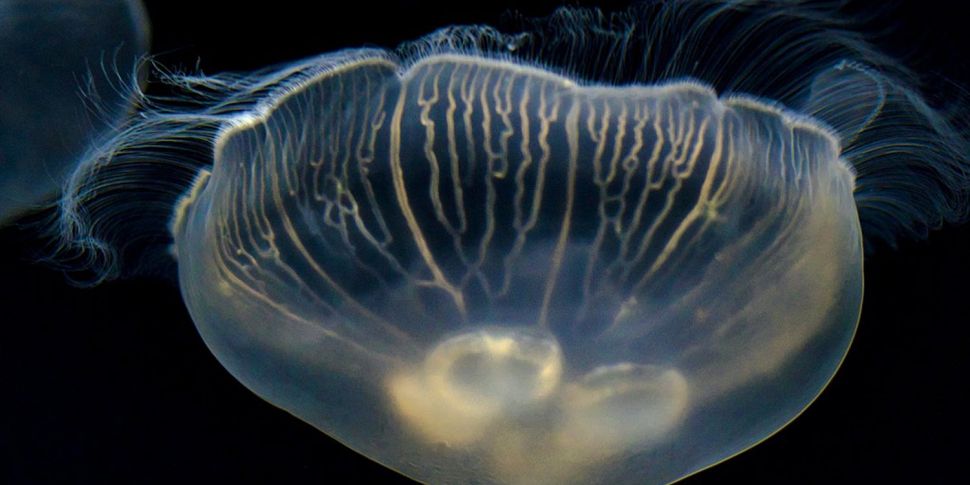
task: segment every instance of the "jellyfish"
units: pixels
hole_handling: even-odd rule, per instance
[[[0,224],[11,220],[26,211],[43,207],[46,199],[59,189],[87,148],[119,122],[131,108],[125,95],[131,91],[125,88],[140,56],[147,52],[148,26],[143,7],[139,0],[98,0],[85,2],[56,0],[2,0],[0,4],[0,58],[4,59],[4,68],[0,73]]]
[[[912,72],[866,42],[836,5],[791,1],[720,1],[646,2],[609,15],[593,9],[561,8],[545,18],[513,18],[511,29],[453,25],[393,49],[353,48],[247,74],[194,75],[162,70],[153,74],[166,95],[141,94],[140,111],[86,157],[66,186],[56,227],[61,257],[86,271],[92,282],[172,270],[199,334],[222,365],[252,392],[381,464],[424,483],[672,483],[756,446],[797,417],[826,387],[850,348],[862,310],[864,254],[966,219],[970,177],[963,119],[931,105]]]

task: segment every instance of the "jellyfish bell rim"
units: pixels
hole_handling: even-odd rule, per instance
[[[613,86],[596,83],[586,84],[567,75],[550,71],[541,66],[517,61],[513,59],[483,55],[448,52],[424,54],[418,58],[401,61],[394,52],[375,48],[344,49],[343,50],[306,59],[276,73],[261,85],[272,87],[265,99],[251,110],[228,118],[216,134],[213,143],[214,164],[210,171],[217,171],[226,144],[236,135],[266,123],[283,103],[310,86],[365,66],[382,66],[394,71],[396,83],[404,83],[424,65],[439,62],[446,62],[508,69],[520,74],[557,83],[565,90],[589,97],[627,95],[647,97],[660,96],[674,92],[695,92],[714,101],[717,109],[744,108],[778,117],[784,125],[792,129],[803,129],[827,140],[837,154],[842,152],[842,144],[839,134],[825,122],[787,107],[780,102],[750,94],[733,92],[719,93],[708,83],[688,77],[665,80],[654,83],[631,83]],[[852,164],[839,156],[839,165],[848,172],[854,185],[857,171]],[[178,227],[180,208],[174,211],[171,227]],[[191,193],[195,187],[189,187],[185,194]]]

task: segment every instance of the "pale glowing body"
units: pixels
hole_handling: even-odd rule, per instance
[[[493,482],[528,483],[666,482],[748,448],[792,419],[813,400],[838,367],[854,332],[861,302],[861,235],[852,196],[853,178],[827,129],[748,98],[721,98],[697,83],[674,83],[657,87],[583,88],[566,79],[516,64],[458,56],[431,56],[402,71],[389,59],[375,54],[327,68],[219,137],[215,166],[194,191],[174,225],[183,294],[205,340],[227,368],[248,387],[362,453],[420,480],[436,483]]]

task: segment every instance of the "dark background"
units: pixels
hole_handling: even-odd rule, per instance
[[[108,283],[92,289],[71,288],[60,274],[29,262],[28,254],[38,246],[29,232],[7,227],[0,236],[0,483],[265,483],[282,484],[366,482],[407,483],[405,479],[348,450],[306,424],[254,396],[225,372],[204,346],[182,304],[177,287],[161,280],[133,280]],[[736,458],[682,482],[689,485],[716,483],[951,483],[965,480],[970,356],[970,227],[943,229],[925,241],[904,244],[898,251],[883,251],[867,258],[864,311],[856,341],[835,380],[803,416],[769,440]],[[559,2],[457,1],[447,3],[348,1],[336,12],[324,2],[266,2],[146,0],[153,27],[154,50],[163,62],[189,68],[197,64],[207,73],[250,69],[345,47],[364,45],[391,46],[451,23],[494,22],[511,6],[534,16],[547,13]],[[923,52],[910,60],[925,72],[937,72],[970,87],[970,69],[962,60],[970,51],[970,33],[956,2],[904,1],[894,10],[883,47],[894,53]],[[863,11],[867,3],[853,3]]]

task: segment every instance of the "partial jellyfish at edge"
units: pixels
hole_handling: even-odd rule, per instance
[[[120,123],[131,110],[129,82],[140,60],[148,51],[149,27],[141,0],[0,0],[0,59],[4,60],[0,74],[0,226],[28,211],[43,208],[62,186],[88,148]]]
[[[159,71],[154,80],[181,94],[141,98],[142,111],[81,164],[60,205],[61,256],[101,280],[156,271],[173,255],[184,300],[204,340],[223,365],[250,390],[372,459],[415,479],[433,483],[670,483],[753,447],[796,417],[826,386],[849,348],[861,312],[863,253],[967,218],[967,141],[963,121],[929,106],[919,92],[916,75],[867,44],[833,4],[805,2],[695,2],[649,2],[615,14],[564,8],[543,19],[518,19],[517,30],[455,25],[391,50],[352,49],[246,75],[198,76]]]

